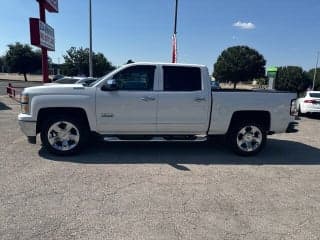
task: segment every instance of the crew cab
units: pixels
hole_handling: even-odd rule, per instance
[[[287,92],[265,91],[211,90],[211,81],[207,67],[200,65],[160,63],[134,63],[122,66],[88,86],[78,84],[48,85],[26,88],[23,92],[21,100],[22,113],[18,117],[20,126],[30,143],[36,143],[36,135],[40,133],[41,140],[45,148],[52,153],[63,155],[73,154],[85,147],[92,132],[106,141],[204,141],[215,135],[226,135],[229,144],[236,153],[242,155],[254,155],[261,151],[265,145],[268,134],[287,132],[291,131],[294,118],[291,114],[291,108],[295,95]]]

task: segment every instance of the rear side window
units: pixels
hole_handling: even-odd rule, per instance
[[[316,98],[320,98],[320,93],[310,93],[310,95],[309,93],[310,97]]]
[[[201,90],[201,73],[200,68],[194,67],[181,67],[169,66],[165,66],[163,67],[164,77],[164,91],[197,91]]]

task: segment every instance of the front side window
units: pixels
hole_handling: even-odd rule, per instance
[[[120,90],[128,90],[145,91],[149,91],[153,90],[155,66],[134,66],[127,68],[117,73],[113,78],[117,83],[119,91]]]
[[[201,72],[200,68],[196,67],[182,67],[168,66],[164,66],[163,68],[164,82],[164,91],[200,91],[201,89]]]

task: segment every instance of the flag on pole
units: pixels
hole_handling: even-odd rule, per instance
[[[172,41],[172,63],[177,63],[177,41],[176,34],[173,34]]]

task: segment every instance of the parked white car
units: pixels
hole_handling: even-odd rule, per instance
[[[97,80],[97,78],[89,77],[66,77],[62,78],[52,83],[55,84],[78,84],[89,85],[95,81]]]
[[[205,141],[215,135],[225,135],[231,147],[239,155],[254,155],[261,151],[265,145],[268,134],[288,132],[292,131],[294,118],[291,114],[291,104],[295,97],[293,93],[272,91],[228,90],[211,90],[211,81],[207,67],[201,65],[158,63],[133,63],[122,67],[112,72],[88,86],[84,86],[80,84],[56,84],[27,88],[23,92],[21,100],[22,113],[18,117],[20,126],[31,144],[36,142],[36,136],[39,132],[45,148],[53,153],[65,155],[74,153],[85,147],[91,132],[99,136],[105,141],[180,141],[190,142]]]
[[[301,116],[301,114],[314,113],[320,113],[320,91],[307,91],[302,98],[297,99],[297,106],[298,112]]]

